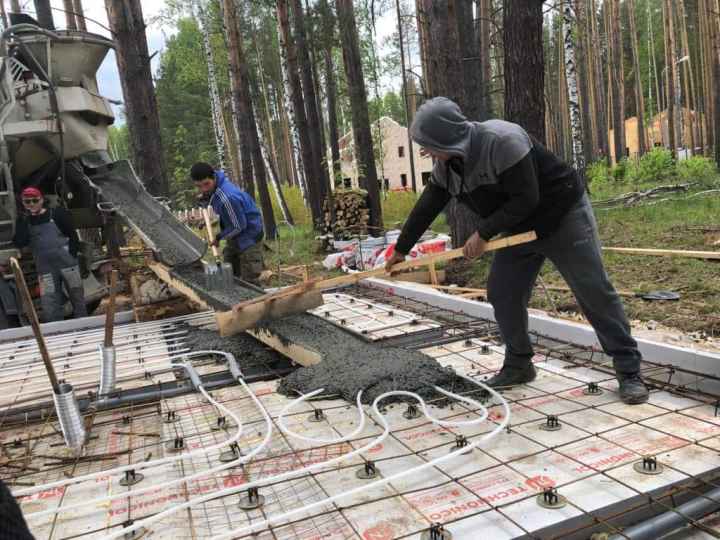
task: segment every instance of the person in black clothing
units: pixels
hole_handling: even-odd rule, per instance
[[[0,479],[0,540],[34,540],[34,536],[30,533],[20,508],[15,499],[5,484]]]
[[[464,245],[464,256],[473,259],[483,255],[488,240],[500,233],[514,234],[535,229],[537,241],[504,249],[495,254],[488,281],[488,299],[492,305],[506,348],[504,365],[499,373],[486,382],[492,387],[507,387],[532,381],[537,376],[532,361],[533,349],[528,332],[528,303],[539,272],[546,258],[552,262],[570,286],[584,314],[592,325],[605,352],[613,358],[621,400],[632,405],[648,400],[648,390],[639,374],[641,358],[621,302],[604,269],[596,222],[584,185],[576,171],[548,150],[518,125],[500,120],[469,122],[456,104],[447,98],[439,97],[425,102],[417,112],[411,127],[411,137],[435,160],[432,177],[407,220],[386,269],[403,260],[420,237],[453,197],[466,205],[479,216],[477,229]]]
[[[49,322],[63,319],[63,282],[67,287],[70,300],[73,306],[74,317],[83,317],[87,315],[82,279],[77,255],[80,243],[69,212],[61,207],[50,209],[45,208],[43,194],[36,188],[30,187],[22,190],[21,199],[25,212],[18,217],[14,239],[15,246],[19,248],[30,246],[32,250],[41,290],[41,301],[44,319]]]

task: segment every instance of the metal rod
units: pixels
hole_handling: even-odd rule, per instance
[[[625,529],[621,533],[611,536],[609,540],[629,539],[634,540],[654,540],[689,525],[687,518],[698,519],[710,513],[717,511],[720,506],[720,488],[716,488],[679,506],[675,510],[671,510]]]
[[[31,324],[35,338],[53,390],[56,395],[60,393],[59,383],[44,340],[35,308],[22,271],[16,258],[11,257],[10,262],[15,277],[16,285],[21,294],[25,304],[26,312]]]

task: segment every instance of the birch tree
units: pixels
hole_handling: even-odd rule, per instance
[[[221,169],[226,170],[226,151],[221,101],[217,80],[216,69],[213,53],[210,41],[210,26],[206,10],[203,6],[200,0],[193,7],[194,14],[197,18],[202,36],[202,43],[203,51],[206,57],[208,76],[208,87],[213,124],[213,129],[217,151],[218,164]]]
[[[291,25],[289,17],[288,0],[276,0],[277,12],[281,35],[281,47],[285,49],[287,73],[290,89],[289,96],[293,103],[293,115],[296,126],[306,183],[308,204],[311,211],[314,227],[318,228],[322,226],[324,215],[322,208],[322,201],[318,188],[318,184],[313,163],[313,151],[308,127],[308,123],[302,86],[298,69],[298,51],[290,29]]]
[[[563,18],[562,18],[565,73],[568,95],[568,101],[570,116],[572,147],[573,164],[583,178],[585,174],[585,158],[583,145],[584,139],[578,88],[578,80],[573,31],[576,24],[576,17],[575,8],[572,0],[565,0],[563,7]]]
[[[284,106],[284,117],[287,119],[290,151],[291,169],[294,170],[301,193],[306,207],[310,208],[310,203],[308,195],[304,164],[300,147],[300,138],[296,122],[296,118],[288,67],[287,47],[285,44],[285,32],[282,26],[280,15],[278,18],[278,31],[281,73],[282,79],[282,87],[283,91],[282,102]]]

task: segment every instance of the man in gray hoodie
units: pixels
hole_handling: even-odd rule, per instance
[[[511,234],[532,230],[536,231],[539,239],[530,243],[503,249],[495,254],[488,280],[488,296],[506,346],[505,361],[501,371],[486,382],[492,387],[507,387],[532,381],[537,376],[532,361],[533,349],[528,332],[528,303],[539,272],[546,258],[552,262],[571,288],[583,312],[593,327],[606,354],[613,358],[621,400],[633,405],[647,401],[648,391],[639,374],[641,358],[620,299],[604,269],[596,222],[584,185],[576,171],[553,154],[518,125],[500,120],[469,122],[456,104],[447,98],[439,97],[427,101],[418,109],[411,127],[411,137],[435,160],[432,177],[407,220],[386,269],[403,260],[420,237],[453,197],[465,204],[479,216],[477,230],[464,245],[465,256],[473,260],[483,254],[488,240],[501,232]]]

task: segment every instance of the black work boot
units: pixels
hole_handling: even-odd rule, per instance
[[[510,387],[527,383],[533,381],[537,374],[532,362],[526,366],[520,367],[505,366],[495,375],[489,379],[484,381],[484,384],[494,388],[505,387]]]
[[[649,396],[649,392],[639,373],[622,373],[618,372],[617,377],[619,384],[619,394],[622,401],[627,404],[640,404],[648,401]]]

